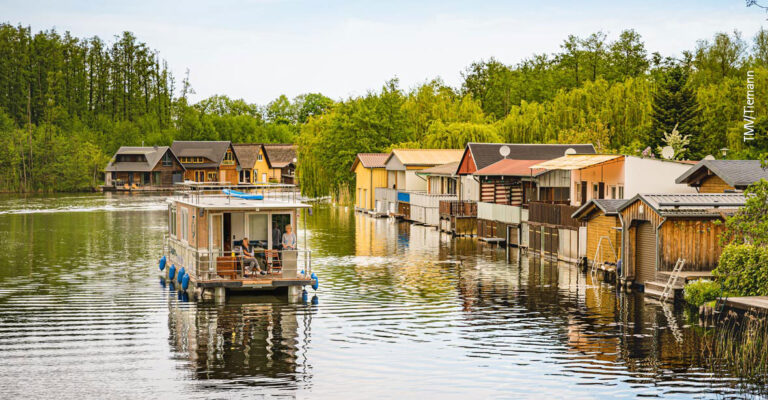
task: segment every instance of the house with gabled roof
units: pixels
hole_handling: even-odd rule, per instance
[[[722,193],[736,191],[742,191],[752,184],[762,179],[768,180],[768,169],[764,168],[760,160],[702,160],[695,165],[676,179],[676,183],[688,185],[696,189],[700,193]]]
[[[355,208],[362,211],[371,212],[375,210],[375,201],[374,196],[376,188],[387,188],[387,172],[385,168],[385,162],[390,153],[358,153],[350,169],[356,175],[355,188]]]
[[[130,189],[172,187],[174,183],[183,181],[183,176],[185,169],[169,147],[165,146],[142,147],[122,146],[115,154],[105,169],[105,188],[118,189]]]
[[[716,268],[722,251],[720,238],[726,227],[721,223],[726,217],[735,213],[746,204],[746,197],[741,193],[709,194],[692,194],[638,194],[627,201],[617,209],[622,223],[622,266],[621,277],[626,281],[642,287],[646,293],[658,297],[663,291],[670,273],[677,262],[683,262],[682,270],[679,274],[679,285],[673,288],[676,298],[682,297],[682,288],[686,280],[712,276],[710,272]]]
[[[264,144],[263,147],[268,167],[267,176],[267,182],[274,183],[298,184],[295,174],[297,159],[296,146],[292,144]],[[265,172],[260,170],[260,176],[263,180]]]
[[[240,166],[231,142],[227,141],[174,141],[170,148],[185,168],[185,180],[199,182],[226,183],[235,185],[239,183],[239,172]]]

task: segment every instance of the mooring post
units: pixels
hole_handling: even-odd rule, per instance
[[[296,303],[300,302],[301,299],[301,295],[302,287],[293,285],[288,287],[288,295],[287,293],[289,303]]]
[[[214,293],[215,301],[218,303],[225,303],[226,301],[226,288],[222,287],[216,287]]]

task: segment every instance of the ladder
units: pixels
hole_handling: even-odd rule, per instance
[[[674,286],[677,282],[679,275],[682,270],[686,260],[679,258],[670,274],[666,284],[665,283],[664,289],[659,299],[663,302],[667,301],[668,297],[674,291]]]
[[[597,248],[596,249],[591,270],[589,271],[593,274],[596,274],[598,266],[604,263],[602,247],[603,241],[604,238],[608,242],[611,251],[614,257],[614,261],[618,259],[615,249],[611,240],[609,236],[601,236],[599,239]]]

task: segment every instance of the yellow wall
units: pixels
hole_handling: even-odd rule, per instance
[[[717,175],[712,175],[702,180],[702,183],[699,192],[702,193],[723,193],[727,190],[734,190],[734,188],[730,186],[725,182]]]
[[[355,206],[362,209],[373,210],[375,206],[375,201],[374,197],[375,188],[382,187],[387,187],[387,171],[383,168],[367,168],[363,167],[362,163],[359,163],[355,169],[356,178],[355,197]]]
[[[620,231],[612,228],[621,226],[618,216],[607,216],[601,214],[589,220],[587,224],[587,257],[590,261],[594,261],[598,246],[601,237],[607,236],[613,246],[613,252],[607,239],[603,239],[602,244],[600,244],[602,257],[603,261],[615,263],[617,261],[614,255],[614,251],[621,259],[621,238]]]

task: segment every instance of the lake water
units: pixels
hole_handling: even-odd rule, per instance
[[[642,294],[622,294],[565,264],[558,265],[467,239],[451,239],[433,229],[359,215],[344,207],[319,206],[307,221],[307,238],[321,285],[317,292],[310,291],[308,304],[288,304],[283,296],[230,297],[225,305],[184,301],[159,282],[157,266],[167,222],[162,196],[93,195],[25,197],[7,196],[0,199],[0,398],[237,398],[241,397],[356,398],[628,398],[642,396],[673,398],[707,398],[733,395],[733,380],[723,373],[712,374],[700,356],[704,331],[682,311],[673,311],[643,300]]]

